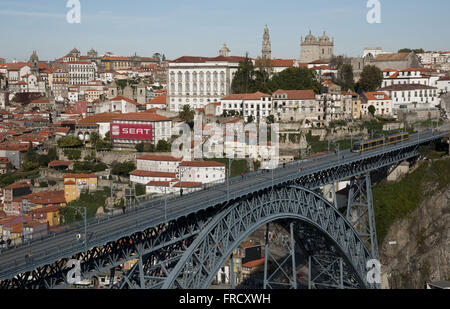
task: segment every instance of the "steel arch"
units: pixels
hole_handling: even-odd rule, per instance
[[[167,277],[162,288],[204,289],[209,287],[215,275],[226,260],[242,241],[260,227],[267,223],[281,219],[293,219],[303,221],[319,230],[329,238],[342,253],[353,269],[360,287],[365,288],[375,288],[375,286],[366,283],[366,262],[372,258],[369,251],[352,226],[336,208],[323,197],[307,189],[299,187],[282,187],[237,202],[215,217],[196,238]]]

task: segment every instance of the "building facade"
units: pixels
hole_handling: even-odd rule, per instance
[[[232,56],[228,57],[220,56],[214,58],[202,57],[189,57],[185,56],[177,59],[169,63],[168,72],[167,108],[171,111],[179,112],[185,105],[189,105],[192,109],[203,108],[208,104],[212,102],[219,102],[221,97],[226,96],[231,93],[231,85],[234,75],[237,71],[240,62],[246,59],[243,57],[236,57]]]

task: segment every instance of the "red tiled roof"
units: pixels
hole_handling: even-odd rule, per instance
[[[178,182],[172,186],[175,187],[180,187],[181,185],[181,188],[190,188],[201,187],[203,184],[200,182],[186,182],[182,181],[184,182]]]
[[[436,87],[420,84],[394,84],[396,85],[391,85],[383,88],[377,89],[380,91],[398,91],[417,90],[422,90],[420,89],[428,90],[437,89]]]
[[[276,95],[287,94],[287,96],[289,100],[296,99],[315,99],[315,94],[313,90],[284,90],[280,89],[273,93],[273,95]]]
[[[165,178],[175,178],[177,175],[177,173],[163,172],[146,171],[140,170],[136,170],[132,172],[131,171],[130,175],[137,176],[146,177]]]
[[[95,174],[86,174],[82,173],[78,174],[73,174],[69,173],[69,174],[64,175],[64,178],[73,178],[78,179],[93,178],[97,178],[97,175]]]
[[[130,113],[119,115],[116,117],[112,119],[116,120],[120,120],[125,121],[125,120],[134,121],[145,121],[154,122],[167,121],[171,121],[170,119],[164,116],[154,113],[138,112],[140,113]]]
[[[248,262],[242,265],[242,267],[251,268],[253,268],[264,264],[265,262],[265,258],[261,258],[261,259]]]
[[[167,96],[158,96],[156,97],[147,103],[148,104],[160,104],[158,105],[164,104],[165,106],[166,102]]]
[[[31,210],[30,213],[31,215],[36,214],[52,212],[60,211],[59,210],[63,207],[59,206],[47,206],[49,207],[45,207],[37,209]]]
[[[383,92],[367,92],[363,94],[363,99],[372,100],[390,100],[392,99]],[[381,97],[383,98],[379,99],[375,96],[383,96]]]
[[[33,193],[23,197],[20,198],[24,199],[28,199],[31,203],[39,205],[59,204],[66,203],[64,190],[60,190],[62,191],[46,191],[37,193]]]
[[[95,125],[99,123],[111,122],[112,120],[117,118],[122,113],[118,112],[114,112],[112,113],[107,113],[97,114],[90,116],[87,117],[83,119],[78,122],[78,125]]]
[[[112,101],[119,101],[123,100],[127,102],[136,106],[139,106],[140,104],[133,100],[123,96],[118,96],[112,99],[109,100]]]
[[[395,61],[404,60],[411,54],[409,53],[391,53],[389,54],[381,54],[377,55],[376,60],[377,61]]]
[[[5,189],[15,189],[28,187],[32,187],[32,185],[30,183],[26,182],[20,182],[18,183],[12,184],[8,186],[5,187]]]
[[[182,158],[178,158],[171,156],[153,155],[146,155],[136,158],[139,160],[158,161],[166,161],[177,162],[181,162],[182,160]]]
[[[65,166],[69,166],[74,162],[68,161],[64,161],[54,160],[49,163],[49,167],[54,167]]]
[[[242,62],[247,58],[243,57],[234,56],[226,57],[221,56],[210,58],[212,57],[206,57],[188,56],[184,56],[179,58],[172,61],[170,62],[175,63],[195,63],[216,62]]]
[[[224,167],[227,166],[223,163],[212,161],[183,161],[180,165],[180,166],[185,167]]]
[[[222,100],[259,100],[263,97],[272,97],[268,94],[267,94],[260,92],[254,92],[256,93],[244,94],[232,94],[224,97]]]

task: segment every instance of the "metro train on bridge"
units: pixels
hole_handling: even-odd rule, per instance
[[[409,140],[409,133],[405,132],[401,133],[399,133],[386,137],[379,138],[371,140],[356,142],[353,146],[352,152],[360,153],[366,151],[378,148],[385,146],[394,144]]]

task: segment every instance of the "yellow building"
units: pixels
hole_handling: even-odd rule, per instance
[[[48,207],[37,209],[31,211],[30,214],[33,220],[36,220],[40,222],[48,222],[49,227],[58,226],[60,223],[60,209],[63,207],[55,206],[51,206],[49,207]]]
[[[65,199],[67,203],[68,203],[79,198],[82,191],[95,191],[97,188],[98,180],[96,174],[66,174],[64,177],[64,189]]]
[[[359,99],[353,101],[353,119],[360,119],[361,117],[361,100]]]

